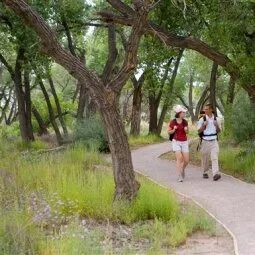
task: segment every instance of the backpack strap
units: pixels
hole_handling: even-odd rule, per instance
[[[202,137],[205,136],[217,136],[217,141],[218,139],[218,134],[217,133],[213,134],[209,134],[207,135],[203,133],[205,132],[201,132],[199,135],[201,139],[202,142]],[[206,120],[206,116],[207,115],[203,116],[204,123]],[[214,115],[214,120],[217,120],[217,118],[215,114]]]

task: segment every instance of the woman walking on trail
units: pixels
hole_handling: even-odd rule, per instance
[[[178,180],[179,182],[183,182],[185,177],[185,169],[188,164],[189,160],[189,149],[187,136],[188,132],[188,122],[184,119],[186,110],[181,106],[177,106],[175,109],[175,119],[171,120],[169,124],[168,133],[173,136],[172,148],[175,153],[176,157],[176,166],[179,176]]]

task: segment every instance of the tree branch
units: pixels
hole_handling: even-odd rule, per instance
[[[102,80],[105,85],[110,79],[110,77],[112,73],[116,59],[118,55],[118,52],[116,44],[116,37],[115,26],[114,24],[110,24],[108,28],[108,57],[102,76]]]
[[[167,79],[171,64],[173,60],[173,57],[171,57],[166,64],[165,69],[165,71],[162,79],[161,82],[158,94],[156,98],[156,101],[159,101],[162,95],[164,86]]]
[[[131,34],[127,43],[125,58],[122,67],[119,72],[112,80],[112,81],[106,86],[111,88],[118,93],[119,93],[122,88],[126,82],[137,65],[137,53],[140,40],[141,37],[143,33],[144,26],[147,21],[148,10],[147,10],[146,6],[144,6],[139,9],[139,13],[134,23],[133,22],[132,30]]]
[[[231,60],[225,55],[220,53],[210,46],[199,39],[193,36],[189,36],[185,37],[176,35],[167,31],[151,21],[147,21],[146,25],[144,28],[144,32],[149,34],[159,39],[167,46],[185,48],[191,49],[196,51],[220,65],[224,67],[229,74],[234,77],[239,77],[239,71],[237,67],[233,67]],[[108,23],[111,22],[120,24],[130,26],[136,21],[130,14],[129,17],[120,16],[107,12],[99,12],[98,14],[100,15],[102,20]]]
[[[15,74],[13,68],[9,64],[2,54],[0,52],[0,60],[2,63],[6,68],[10,74],[13,81],[15,81]]]
[[[131,16],[135,15],[135,11],[130,7],[122,2],[123,1],[117,0],[107,0],[107,1],[112,7],[120,12],[124,15],[126,16],[130,16],[131,14]]]
[[[87,81],[91,86],[89,87],[90,93],[94,95],[98,100],[103,101],[103,96],[106,92],[104,86],[102,86],[100,79],[92,72],[84,66],[84,65],[78,58],[74,56],[69,52],[62,48],[60,44],[57,39],[56,35],[50,27],[41,17],[38,13],[34,10],[23,0],[1,0],[5,5],[16,13],[20,17],[24,20],[25,24],[32,28],[37,34],[41,40],[41,50],[45,53],[50,56],[58,63],[68,70],[77,80],[83,81]]]

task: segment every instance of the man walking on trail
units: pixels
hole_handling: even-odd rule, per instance
[[[206,104],[204,108],[205,116],[205,117],[200,118],[198,123],[197,130],[198,128],[198,133],[201,134],[202,141],[201,142],[201,146],[200,150],[202,155],[202,162],[203,178],[207,179],[208,177],[209,163],[210,157],[212,162],[212,166],[213,180],[215,181],[219,180],[221,177],[219,170],[218,157],[219,151],[219,147],[217,138],[217,134],[219,133],[221,129],[219,121],[213,113],[213,108],[211,104]]]

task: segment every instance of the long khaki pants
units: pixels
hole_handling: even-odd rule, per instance
[[[218,141],[216,140],[210,141],[202,140],[201,148],[200,149],[202,156],[202,166],[201,164],[202,170],[205,173],[207,173],[209,169],[210,158],[212,162],[212,170],[213,176],[219,173],[219,167],[218,160],[219,148]]]

